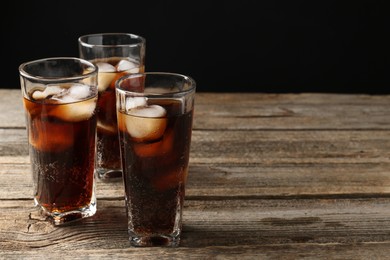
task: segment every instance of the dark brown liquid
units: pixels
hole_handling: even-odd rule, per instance
[[[80,119],[68,121],[61,118],[64,113],[64,109],[69,104],[56,104],[49,102],[36,102],[24,99],[26,111],[27,124],[29,125],[29,132],[30,154],[35,190],[35,198],[47,211],[60,213],[81,208],[90,204],[93,191],[94,180],[96,113],[86,119]],[[71,104],[72,106],[76,106],[84,102],[95,102],[92,100],[89,100]]]
[[[98,120],[99,124],[97,128],[97,141],[99,157],[98,161],[98,165],[100,168],[113,169],[121,169],[119,143],[117,129],[117,121],[115,104],[115,89],[109,87],[103,92],[99,92],[98,103]],[[108,128],[102,127],[100,126],[108,126]]]
[[[125,178],[126,203],[128,211],[134,231],[139,235],[171,234],[176,227],[182,225],[177,221],[182,210],[185,191],[185,185],[187,177],[192,123],[192,112],[180,115],[181,103],[176,104],[172,103],[162,105],[167,111],[167,125],[162,137],[157,140],[148,141],[144,141],[133,138],[126,130],[124,123],[125,118],[131,115],[119,114],[119,124],[120,134],[122,141],[121,151],[123,156],[123,166]],[[149,117],[142,120],[154,120]]]
[[[126,71],[110,72],[114,74],[113,79],[109,85],[105,90],[99,92],[98,101],[98,125],[97,129],[98,161],[98,167],[108,169],[116,170],[121,170],[120,152],[118,136],[118,131],[116,111],[115,81],[122,76],[130,73]],[[118,58],[110,58],[103,60],[96,60],[95,63],[103,61],[114,66],[122,59]],[[140,67],[140,72],[143,72],[143,67]]]

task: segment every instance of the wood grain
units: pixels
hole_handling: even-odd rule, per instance
[[[0,259],[112,259],[132,258],[149,259],[326,259],[388,259],[390,246],[390,96],[329,94],[197,93],[188,182],[187,182],[182,241],[180,248],[133,248],[129,246],[126,228],[126,215],[122,180],[107,182],[97,180],[98,211],[95,216],[67,226],[55,227],[45,220],[33,206],[27,140],[21,93],[17,90],[1,89],[0,94],[0,109],[5,112],[0,114]]]

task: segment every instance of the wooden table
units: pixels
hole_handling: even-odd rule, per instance
[[[0,90],[0,258],[64,258],[68,259],[99,258],[138,258],[159,259],[163,258],[230,259],[298,259],[389,259],[390,247],[390,96],[326,94],[198,93],[196,99],[196,108],[190,162],[190,168],[184,212],[184,222],[181,246],[177,248],[133,248],[129,246],[122,182],[107,183],[99,181],[97,185],[98,211],[95,216],[70,226],[55,227],[44,220],[33,206],[27,140],[20,90]]]

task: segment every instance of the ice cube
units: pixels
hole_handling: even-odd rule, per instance
[[[116,70],[119,71],[126,71],[131,70],[135,68],[137,68],[137,64],[136,64],[128,60],[120,60],[116,66]]]
[[[67,90],[61,93],[61,95],[54,95],[53,98],[61,103],[71,103],[83,100],[84,99],[85,99],[92,94],[91,93],[89,86],[82,84],[75,84],[70,86]]]
[[[165,154],[169,154],[172,151],[174,139],[173,138],[173,131],[167,128],[163,136],[160,140],[153,142],[143,142],[135,143],[134,146],[134,150],[137,155],[141,157],[151,157],[160,156]],[[170,164],[171,162],[170,160],[175,158],[171,157],[166,158],[166,159],[164,163]]]
[[[69,95],[63,95],[65,96],[58,97],[54,97],[52,98],[58,101],[58,103],[73,103],[79,101],[79,100]]]
[[[86,98],[91,95],[91,92],[89,86],[81,84],[73,84],[68,90],[67,96],[68,95],[76,99],[77,100],[82,100]]]
[[[51,112],[50,115],[54,116],[63,120],[74,122],[76,122],[86,120],[90,118],[93,114],[95,110],[96,106],[97,98],[93,98],[95,99],[91,99],[79,102],[76,102],[68,104],[64,104],[56,106]],[[72,97],[71,96],[67,96],[67,98],[71,99]]]
[[[129,70],[127,71],[132,74],[139,73],[140,71],[141,70],[137,67],[135,68],[133,68]]]
[[[148,106],[138,107],[131,109],[127,110],[128,114],[139,117],[152,118],[156,118],[165,117],[166,115],[166,111],[164,107],[157,105],[152,105]]]
[[[130,111],[128,110],[138,107],[147,106],[147,99],[144,97],[128,97],[126,100],[126,106],[125,104],[126,111]]]
[[[132,109],[126,112],[131,116],[126,116],[125,125],[128,132],[132,137],[140,141],[147,141],[156,140],[160,138],[164,133],[167,124],[166,111],[164,108],[158,105],[150,105],[152,106],[139,107]]]
[[[101,92],[105,90],[110,86],[111,82],[115,79],[116,75],[116,68],[112,65],[108,63],[99,62],[101,63],[96,63],[99,69],[98,78],[98,91]]]
[[[98,91],[101,92],[105,91],[110,85],[113,80],[115,80],[116,74],[117,73],[110,73],[100,72],[102,73],[98,73]]]
[[[57,96],[61,95],[64,91],[66,89],[64,89],[59,86],[54,85],[52,86],[47,86],[43,91],[39,90],[34,91],[32,95],[32,98],[35,100],[42,100],[47,98],[50,96]]]
[[[117,71],[115,67],[112,65],[108,63],[103,62],[100,62],[96,63],[97,68],[98,66],[98,71],[101,72],[115,72]]]

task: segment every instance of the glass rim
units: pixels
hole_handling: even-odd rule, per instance
[[[78,41],[82,46],[87,47],[98,47],[105,48],[120,47],[129,46],[129,47],[141,45],[145,44],[146,40],[144,37],[136,34],[131,33],[119,32],[108,32],[106,33],[95,33],[82,35],[78,37]],[[107,36],[116,36],[114,35],[123,36],[129,36],[133,39],[135,40],[139,40],[140,41],[135,43],[121,44],[93,44],[86,42],[88,41],[83,40],[88,37]]]
[[[188,94],[188,93],[195,92],[196,88],[196,81],[190,76],[179,73],[169,72],[142,72],[144,73],[139,73],[127,74],[119,78],[115,83],[115,89],[122,92],[134,94],[138,96],[151,96],[158,97],[177,96],[175,95],[184,96]],[[184,90],[175,91],[162,93],[154,92],[150,92],[146,93],[127,90],[120,87],[119,84],[123,81],[127,79],[143,77],[148,76],[148,75],[171,76],[172,76],[183,79],[191,85],[188,89]]]
[[[91,62],[81,58],[73,57],[52,57],[48,58],[45,58],[28,61],[23,63],[19,65],[19,71],[20,75],[31,80],[38,80],[44,82],[57,82],[63,80],[69,81],[74,80],[81,80],[89,77],[94,75],[98,73],[98,67]],[[81,64],[84,64],[88,66],[91,70],[86,72],[86,73],[75,76],[49,77],[45,77],[34,75],[26,71],[25,68],[26,66],[36,64],[52,61],[56,61],[54,60],[70,60],[77,61]]]

